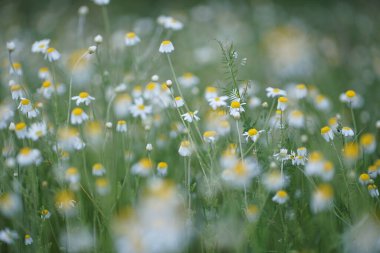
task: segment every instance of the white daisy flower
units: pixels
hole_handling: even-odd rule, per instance
[[[174,106],[178,108],[180,108],[180,107],[184,106],[184,101],[182,97],[178,96],[176,98],[175,96],[174,102]]]
[[[78,96],[73,96],[72,99],[76,101],[76,105],[78,106],[82,103],[83,103],[88,106],[91,102],[93,100],[95,100],[95,98],[91,96],[90,95],[89,93],[85,92],[80,92]]]
[[[133,174],[145,177],[149,175],[151,172],[153,168],[153,165],[150,159],[146,158],[142,158],[144,159],[140,159],[138,163],[134,164],[131,169],[132,174]]]
[[[193,74],[189,72],[187,72],[178,78],[178,80],[179,84],[184,87],[189,88],[193,87],[199,83],[199,78]]]
[[[119,132],[127,132],[127,124],[125,120],[119,120],[117,123],[116,127],[116,131]]]
[[[267,89],[266,87],[267,97],[287,96],[287,92],[284,90],[280,90],[282,89],[269,87]]]
[[[204,142],[213,143],[217,140],[218,135],[217,137],[217,132],[215,131],[206,131],[205,133],[204,131],[203,138],[206,141]]]
[[[258,139],[260,135],[260,134],[264,132],[264,130],[257,131],[259,130],[256,130],[258,129],[252,128],[250,129],[244,133],[243,132],[243,136],[247,137],[246,138],[246,141],[250,140],[249,139],[254,142],[256,142]]]
[[[125,34],[125,39],[124,37],[125,45],[129,47],[129,46],[133,46],[139,43],[140,42],[140,38],[133,32],[129,32]]]
[[[231,116],[235,119],[239,119],[240,117],[240,113],[245,111],[243,107],[241,106],[245,104],[246,103],[242,103],[242,104],[238,101],[234,100],[236,101],[232,101],[229,107],[230,108],[229,112]]]
[[[216,96],[214,97],[213,97],[209,99],[208,100],[210,107],[214,110],[218,109],[216,108],[227,106],[227,102],[226,101],[228,100],[228,96]]]
[[[24,114],[26,114],[33,109],[32,104],[30,100],[25,98],[21,98],[20,103],[18,107],[19,110]]]
[[[45,60],[46,58],[49,62],[53,62],[56,61],[60,59],[61,55],[55,48],[50,47],[50,48],[47,49],[45,55]]]
[[[42,161],[42,159],[40,151],[37,149],[32,149],[27,147],[23,147],[19,152],[17,156],[17,160],[18,164],[22,167],[32,165],[39,165]]]
[[[144,102],[142,98],[137,98],[136,100],[135,98],[135,103],[130,107],[130,111],[132,114],[134,118],[139,117],[143,120],[145,120],[146,119],[148,115],[152,113],[152,108],[153,107],[144,105]]]
[[[22,65],[18,62],[14,62],[12,66],[10,67],[9,72],[11,74],[15,74],[19,76],[21,76],[23,73],[22,69]]]
[[[47,80],[51,79],[51,76],[48,68],[46,67],[41,67],[40,69],[39,67],[38,73],[38,77],[43,80]]]
[[[17,138],[21,139],[25,139],[28,136],[27,127],[25,123],[26,122],[20,122],[16,124],[14,128]]]
[[[191,143],[187,140],[185,140],[181,142],[180,146],[178,151],[180,155],[185,157],[187,156],[191,156],[192,152],[192,148]]]
[[[279,204],[284,204],[288,201],[289,197],[287,192],[284,190],[280,190],[278,191],[277,191],[275,195],[275,196],[271,199],[275,202]]]
[[[328,126],[324,126],[326,127],[321,128],[321,134],[324,139],[328,142],[332,141],[334,138],[334,134],[330,127]]]
[[[354,135],[354,131],[349,127],[343,127],[342,130],[342,135],[346,137],[353,137]]]
[[[312,196],[311,204],[310,205],[313,212],[316,213],[326,210],[331,208],[333,204],[333,189],[330,185],[326,184],[321,184],[323,185],[318,186],[316,190],[314,192]]]
[[[163,40],[159,48],[159,52],[162,53],[170,53],[174,51],[174,47],[171,41],[169,40]]]
[[[209,100],[218,96],[218,92],[217,88],[212,86],[207,86],[209,87],[206,87],[205,93],[205,97],[208,102]]]
[[[286,97],[282,97],[282,96],[278,98],[277,110],[285,111],[286,107],[287,109],[288,102],[288,98]]]
[[[157,173],[161,176],[166,176],[167,174],[168,168],[168,164],[165,162],[159,162],[157,166]]]
[[[34,123],[29,127],[28,132],[28,138],[33,139],[31,140],[35,141],[39,139],[47,134],[47,127],[45,123],[43,122],[36,122],[38,123]]]
[[[19,239],[18,238],[18,235],[16,231],[11,230],[8,228],[4,228],[6,229],[0,230],[0,241],[1,241],[7,244],[13,244],[15,240]]]
[[[181,115],[185,121],[190,122],[188,123],[192,123],[194,121],[198,121],[201,119],[196,115],[198,114],[198,110],[197,110],[193,112],[188,112],[182,115]]]
[[[37,41],[33,43],[32,48],[32,52],[35,53],[43,53],[45,54],[49,46],[50,40],[51,39],[42,39],[44,40]]]
[[[42,83],[42,84],[41,88],[37,91],[42,94],[44,98],[49,99],[50,99],[54,91],[54,88],[51,82],[52,81],[46,80]]]
[[[10,87],[12,99],[15,100],[22,98],[25,96],[24,92],[21,85],[17,84],[11,84]]]
[[[41,219],[46,220],[50,218],[51,216],[51,214],[48,209],[44,209],[40,211],[40,215]]]
[[[33,242],[33,240],[30,234],[25,234],[24,239],[24,243],[27,247],[27,245],[31,245]]]
[[[71,113],[71,116],[70,120],[71,124],[75,125],[79,125],[83,123],[83,122],[88,120],[89,118],[87,114],[81,108],[77,107],[73,109]]]
[[[92,167],[92,175],[97,176],[101,176],[105,175],[106,171],[104,167],[101,163],[95,163]]]

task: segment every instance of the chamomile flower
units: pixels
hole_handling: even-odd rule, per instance
[[[87,114],[79,107],[77,107],[73,109],[71,113],[71,117],[70,120],[71,124],[75,125],[79,125],[83,123],[83,122],[88,120],[89,118]]]
[[[343,127],[341,131],[343,136],[348,137],[353,137],[354,135],[354,131],[349,127]]]
[[[102,177],[95,179],[95,184],[96,190],[98,194],[103,196],[108,194],[110,192],[109,181],[107,178]]]
[[[4,129],[8,126],[9,122],[14,116],[14,112],[11,106],[7,104],[3,104],[5,105],[0,105],[0,129]]]
[[[161,176],[166,176],[167,174],[168,168],[168,164],[165,162],[159,162],[157,165],[157,173]]]
[[[183,23],[172,17],[168,16],[161,16],[159,22],[161,24],[167,29],[170,29],[175,31],[180,30],[183,28]]]
[[[343,102],[349,103],[353,103],[355,99],[357,96],[355,91],[353,90],[347,90],[346,92],[341,94],[340,96],[340,100]]]
[[[133,174],[145,177],[149,175],[151,172],[153,168],[153,166],[152,161],[148,158],[143,158],[139,160],[138,163],[134,164],[131,169],[132,174]]]
[[[12,217],[16,215],[21,211],[22,207],[22,201],[20,197],[17,194],[13,193],[5,192],[7,193],[2,193],[0,196],[0,212],[6,217]]]
[[[324,166],[324,159],[323,155],[319,152],[317,151],[313,151],[315,152],[311,152],[309,156],[308,161],[305,167],[305,175],[310,176],[316,175],[320,175],[322,173]]]
[[[27,245],[31,245],[33,242],[33,240],[30,234],[25,234],[24,239],[24,243],[27,247]]]
[[[231,167],[225,169],[222,173],[222,179],[227,183],[232,186],[236,188],[243,188],[250,185],[252,178],[253,178],[259,175],[261,171],[261,167],[255,158],[248,158],[243,161],[237,161],[233,163]]]
[[[242,106],[246,104],[244,103],[240,103],[240,101],[234,100],[236,101],[232,101],[229,107],[230,108],[229,111],[230,115],[235,119],[240,119],[240,113],[245,111],[243,107]]]
[[[16,134],[17,138],[21,139],[25,139],[28,136],[27,127],[25,123],[26,122],[20,122],[16,124],[14,129]]]
[[[375,151],[376,147],[376,142],[375,137],[373,134],[369,133],[364,133],[360,138],[360,144],[362,148],[362,150],[366,153],[372,153]]]
[[[330,127],[328,126],[324,126],[326,127],[322,127],[320,132],[321,132],[322,137],[328,142],[332,141],[334,138],[334,134]]]
[[[41,138],[47,134],[47,127],[45,123],[43,122],[37,122],[32,124],[31,124],[28,130],[28,138],[34,141],[36,141]]]
[[[267,97],[271,98],[270,97],[287,96],[287,92],[284,90],[280,90],[282,89],[269,87],[267,89],[266,87]]]
[[[49,46],[50,40],[51,39],[42,39],[44,40],[37,41],[33,43],[32,48],[32,52],[35,53],[46,53],[47,50]]]
[[[31,165],[38,165],[42,162],[42,158],[41,153],[38,149],[32,149],[28,147],[23,147],[19,152],[17,156],[17,161],[20,166],[23,167]]]
[[[88,106],[91,102],[93,100],[95,100],[95,98],[91,96],[90,95],[88,92],[80,92],[78,96],[73,96],[72,99],[76,101],[76,105],[78,106],[83,103]]]
[[[142,98],[137,98],[136,100],[135,98],[134,104],[130,107],[130,111],[132,114],[134,118],[139,117],[143,120],[145,120],[149,114],[150,115],[152,112],[152,107],[150,106],[144,105],[144,102]]]
[[[124,39],[125,45],[129,47],[129,46],[133,46],[138,44],[141,40],[140,39],[136,34],[137,33],[132,32],[128,32],[127,34],[126,32]]]
[[[55,196],[55,204],[59,212],[63,215],[69,216],[73,216],[76,212],[76,201],[75,194],[70,190],[62,190],[58,192],[57,192]]]
[[[208,102],[211,98],[214,98],[218,96],[218,91],[216,87],[211,86],[207,86],[205,90],[205,98]]]
[[[206,141],[204,142],[210,143],[214,143],[217,139],[218,135],[217,137],[217,132],[215,131],[206,131],[205,133],[204,131],[203,138]]]
[[[119,120],[117,123],[116,127],[116,131],[119,132],[127,132],[127,124],[125,120]]]
[[[41,67],[40,69],[39,67],[38,73],[38,77],[43,80],[50,80],[51,78],[51,76],[48,68],[46,67]]]
[[[104,167],[101,163],[95,163],[92,167],[92,175],[97,176],[101,176],[105,175],[106,171]]]
[[[40,217],[41,219],[46,220],[50,218],[51,216],[51,214],[48,209],[42,209],[40,212]]]
[[[258,219],[259,215],[259,209],[257,205],[252,204],[248,206],[245,211],[246,216],[249,222],[254,222]]]
[[[192,151],[192,146],[190,142],[187,140],[183,140],[180,145],[178,152],[181,156],[185,157],[187,156],[191,156],[193,149]]]
[[[178,80],[179,84],[184,87],[189,88],[193,87],[199,83],[199,78],[193,74],[189,72],[187,72],[178,78]]]
[[[194,121],[198,121],[201,119],[197,116],[198,112],[197,110],[193,112],[188,112],[182,115],[181,115],[185,121],[190,122],[188,123],[192,123]]]
[[[379,197],[379,191],[376,185],[374,184],[369,184],[367,187],[369,193],[371,197],[375,198]]]
[[[62,128],[58,129],[58,147],[66,151],[79,150],[83,149],[85,146],[85,144],[79,136],[79,134],[78,130],[72,127],[64,127],[66,128]]]
[[[10,228],[6,228],[2,230],[0,230],[0,241],[1,241],[7,244],[12,244],[19,238],[17,232],[9,229]]]
[[[329,111],[331,107],[331,104],[328,98],[327,98],[323,95],[318,94],[314,99],[314,104],[317,109],[323,111]]]
[[[171,41],[169,40],[163,40],[159,48],[159,52],[162,53],[170,53],[174,51],[174,47]]]
[[[184,106],[184,101],[182,97],[178,96],[176,98],[175,96],[174,102],[174,106],[178,108],[180,108],[180,107]]]
[[[372,179],[375,179],[376,178],[378,174],[377,167],[374,165],[370,165],[367,170],[369,175]]]
[[[289,98],[285,97],[282,96],[278,98],[277,110],[285,111],[286,107],[287,108],[288,103],[288,99]]]
[[[298,110],[292,110],[288,115],[288,122],[289,126],[291,126],[295,128],[303,128],[305,125],[305,117],[303,112]]]
[[[72,185],[79,183],[80,179],[80,175],[78,169],[75,167],[70,167],[66,169],[65,174],[65,180]]]
[[[216,97],[209,98],[208,101],[209,104],[212,109],[215,110],[220,107],[228,106],[226,101],[228,100],[228,96],[214,96]]]
[[[313,212],[313,213],[317,213],[331,208],[333,204],[333,188],[328,184],[320,184],[314,192],[312,196],[311,204],[310,205]]]
[[[274,192],[284,188],[288,185],[289,181],[289,176],[282,174],[281,173],[279,170],[275,170],[264,174],[262,183],[268,191],[274,191]]]
[[[32,110],[33,108],[32,104],[30,100],[25,98],[21,98],[20,103],[18,107],[19,110],[24,114],[26,114]]]
[[[15,100],[23,98],[25,94],[23,90],[21,85],[17,84],[11,84],[10,87],[12,99]]]
[[[298,99],[301,99],[306,97],[307,95],[307,89],[305,84],[298,84],[297,86],[296,84],[295,90],[295,94]]]
[[[370,174],[364,173],[362,173],[359,177],[359,183],[363,185],[365,185],[369,184],[371,179],[369,175]]]
[[[250,129],[244,133],[243,132],[243,136],[247,137],[246,138],[246,141],[250,140],[254,142],[256,142],[258,139],[260,135],[260,134],[264,132],[264,130],[262,130],[258,131],[257,129],[253,128]]]
[[[272,201],[277,202],[275,203],[281,204],[281,205],[286,203],[287,202],[289,198],[288,193],[284,190],[279,190],[279,192],[278,190],[272,199]]]
[[[283,162],[290,159],[290,157],[288,153],[288,150],[285,148],[281,148],[279,152],[279,153],[274,154],[273,156],[278,160],[282,162]]]
[[[42,94],[44,98],[49,99],[50,99],[54,91],[54,88],[51,82],[52,81],[46,80],[42,83],[41,89],[40,87],[39,92],[40,93]]]
[[[23,74],[22,67],[21,63],[17,62],[14,62],[12,66],[10,68],[9,73],[11,74],[15,74],[19,76],[21,76]]]
[[[60,59],[61,55],[55,48],[50,47],[46,50],[45,55],[45,60],[46,58],[49,62],[53,62],[56,61]]]
[[[329,161],[325,161],[323,165],[323,168],[320,175],[322,179],[322,180],[327,181],[331,181],[333,179],[334,175],[335,172],[333,163]]]

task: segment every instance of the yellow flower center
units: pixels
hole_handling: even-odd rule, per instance
[[[84,98],[88,98],[89,97],[89,93],[85,92],[80,92],[79,97],[83,99]]]
[[[97,187],[102,188],[108,186],[108,180],[105,178],[98,178],[95,183]]]
[[[360,144],[364,146],[368,146],[372,144],[374,142],[375,138],[373,134],[368,133],[363,135],[362,136],[360,139]]]
[[[235,166],[234,171],[237,175],[242,176],[246,175],[247,169],[245,165],[241,160],[240,162],[237,162],[239,163]]]
[[[214,87],[210,86],[206,88],[206,92],[209,93],[216,93],[217,91],[218,90]]]
[[[286,191],[282,190],[281,190],[277,192],[277,196],[280,198],[282,198],[282,199],[287,197],[288,195]]]
[[[312,162],[316,162],[321,160],[322,158],[322,154],[319,152],[312,152],[310,155],[309,160]]]
[[[331,130],[330,127],[326,126],[322,128],[321,129],[321,134],[325,134],[329,132]]]
[[[333,117],[329,119],[328,123],[331,127],[331,125],[336,125],[337,123],[337,118],[335,117]]]
[[[25,129],[26,125],[24,122],[20,122],[16,124],[15,129],[17,131],[19,131]]]
[[[154,90],[157,86],[156,83],[152,82],[151,82],[147,84],[146,89],[150,91]]]
[[[349,143],[348,143],[344,146],[344,150],[343,153],[346,158],[356,158],[359,154],[359,145],[357,143],[351,142]]]
[[[319,186],[317,191],[325,198],[331,198],[333,195],[333,190],[331,186],[327,184],[323,184]]]
[[[120,120],[116,123],[119,125],[126,125],[126,121],[124,120]]]
[[[142,167],[147,170],[151,169],[152,165],[152,164],[151,160],[147,158],[144,158],[139,161],[141,162],[139,162]]]
[[[17,62],[16,62],[14,63],[13,64],[13,68],[17,70],[21,68],[21,64]]]
[[[214,131],[208,131],[204,132],[204,135],[202,135],[206,138],[214,137],[216,134],[216,132]]]
[[[50,212],[46,209],[43,209],[41,212],[42,215],[46,215]]]
[[[76,116],[81,116],[83,112],[84,111],[80,108],[78,107],[74,109],[73,109],[72,113]]]
[[[132,39],[136,37],[136,34],[134,32],[130,32],[126,34],[126,37],[130,39]]]
[[[20,154],[25,155],[26,155],[30,154],[31,150],[30,148],[26,147],[25,147],[20,150]]]
[[[328,161],[324,163],[324,167],[323,168],[325,172],[327,172],[333,170],[334,166],[333,165],[330,161]]]
[[[362,173],[364,174],[361,174],[359,178],[360,178],[361,181],[365,182],[369,180],[370,178],[370,176],[366,173]]]
[[[48,48],[47,51],[47,53],[53,53],[55,50],[55,48]]]
[[[73,167],[71,167],[67,169],[66,174],[72,176],[73,175],[77,175],[78,173],[78,172],[77,168]]]
[[[182,100],[182,97],[178,96],[174,98],[176,99],[174,100],[178,101]]]
[[[21,99],[21,104],[24,105],[29,105],[30,104],[30,100],[28,99]]]
[[[93,165],[93,169],[96,170],[102,170],[103,169],[103,165],[100,163],[96,163]]]
[[[303,84],[299,84],[295,87],[298,89],[302,90],[306,89],[306,86]]]
[[[164,40],[163,42],[162,40],[162,45],[165,45],[166,46],[171,44],[171,41],[169,40]]]
[[[347,92],[345,93],[347,97],[352,98],[356,96],[356,92],[352,90],[347,90],[349,91],[345,91]]]
[[[239,107],[241,106],[240,102],[236,101],[232,101],[231,103],[231,107],[235,109],[241,108]]]
[[[168,167],[168,164],[165,162],[159,162],[158,165],[159,170],[160,169],[164,169]]]
[[[254,128],[248,130],[248,135],[250,136],[254,136],[259,132]]]
[[[287,103],[288,102],[288,98],[284,97],[280,97],[278,100],[278,102],[283,103]]]
[[[48,81],[44,81],[42,85],[43,88],[47,88],[51,86],[51,82],[47,80]]]
[[[186,148],[190,146],[190,142],[187,140],[181,142],[181,146],[182,146]]]
[[[142,104],[141,104],[137,106],[139,110],[144,110],[145,108],[146,107]]]
[[[278,88],[274,88],[273,90],[273,94],[274,93],[276,94],[280,92],[280,89]]]
[[[11,89],[12,93],[14,91],[19,91],[21,88],[22,87],[18,84],[14,84],[16,85],[12,85],[10,89]]]

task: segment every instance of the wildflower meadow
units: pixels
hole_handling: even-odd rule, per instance
[[[0,252],[75,252],[156,253],[277,252],[306,253],[329,252],[366,253],[380,252],[380,204],[378,187],[380,182],[380,49],[378,29],[380,22],[376,9],[380,7],[376,1],[228,1],[173,1],[67,0],[15,1],[7,0],[0,3]]]

